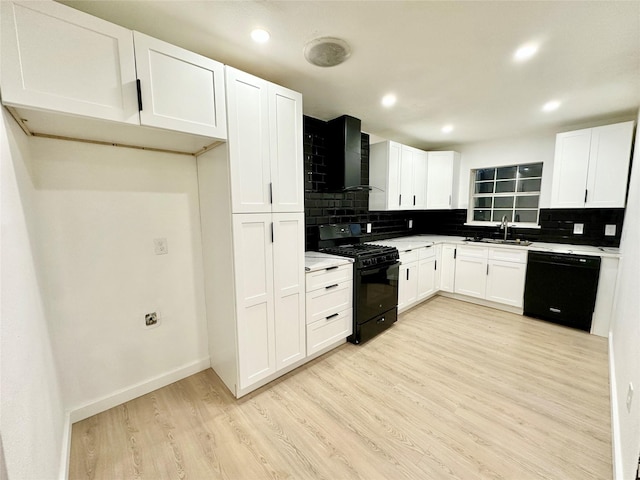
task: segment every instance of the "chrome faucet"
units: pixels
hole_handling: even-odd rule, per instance
[[[504,229],[504,239],[505,243],[507,241],[508,229],[508,219],[507,215],[503,215],[501,220],[500,229]]]

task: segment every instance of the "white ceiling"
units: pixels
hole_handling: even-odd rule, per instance
[[[364,132],[423,148],[434,148],[552,129],[612,117],[635,114],[640,104],[640,1],[565,2],[489,1],[151,1],[66,0],[62,3],[215,59],[303,93],[305,114],[325,120],[347,113],[361,119]],[[326,69],[308,64],[302,56],[305,43],[320,36],[339,36],[351,45],[353,54],[344,64]],[[529,62],[514,63],[512,54],[523,42],[539,41],[539,51]],[[249,32],[258,26],[271,32],[271,41],[264,45],[254,44]],[[380,98],[389,91],[397,94],[397,104],[388,110],[380,105]],[[542,104],[553,99],[563,102],[559,109],[550,113],[541,112]],[[454,131],[445,135],[441,131],[443,124],[454,124]]]

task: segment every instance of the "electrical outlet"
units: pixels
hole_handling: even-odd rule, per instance
[[[408,228],[411,229],[413,228],[413,221],[414,220],[410,219],[408,221]]]
[[[168,254],[168,248],[167,239],[165,238],[157,238],[153,240],[154,244],[154,250],[156,255],[161,255]]]
[[[371,223],[367,223],[366,226],[366,233],[371,233],[372,231],[372,225]]]
[[[616,232],[616,225],[614,224],[607,224],[605,227],[605,236],[615,236]]]
[[[575,234],[582,235],[584,231],[584,224],[579,223],[575,223],[573,229],[573,234]]]
[[[632,412],[631,411],[631,407],[633,398],[634,390],[632,382],[629,382],[628,390],[626,400],[626,405],[628,413]]]

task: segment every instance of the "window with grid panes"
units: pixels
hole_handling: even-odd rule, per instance
[[[538,163],[530,164],[494,167],[472,170],[472,185],[468,220],[472,222],[499,222],[506,214],[509,223],[538,224],[539,208],[539,202],[543,163]]]

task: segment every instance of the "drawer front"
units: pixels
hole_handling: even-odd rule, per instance
[[[435,258],[436,254],[436,248],[435,246],[432,246],[428,247],[422,248],[418,250],[419,259],[422,260],[431,258]]]
[[[334,267],[306,273],[306,291],[309,292],[331,285],[348,281],[352,281],[353,271],[353,264],[350,263]]]
[[[488,257],[488,248],[486,247],[471,246],[465,245],[459,245],[456,247],[457,251],[457,257],[461,256],[474,258],[487,259]]]
[[[350,308],[339,313],[334,317],[319,320],[311,324],[307,325],[307,354],[310,355],[337,341],[338,341],[352,334],[353,325],[352,320],[352,311]]]
[[[411,250],[402,252],[401,250],[399,253],[399,257],[401,264],[405,264],[417,261],[418,259],[418,255],[419,249],[413,249]]]
[[[347,309],[351,309],[353,296],[352,285],[352,281],[330,285],[324,288],[307,293],[306,298],[306,323],[310,324],[319,320],[323,320],[328,316],[335,314]]]
[[[503,261],[521,263],[527,263],[527,250],[523,249],[519,250],[511,248],[490,248],[489,253],[489,259]]]

